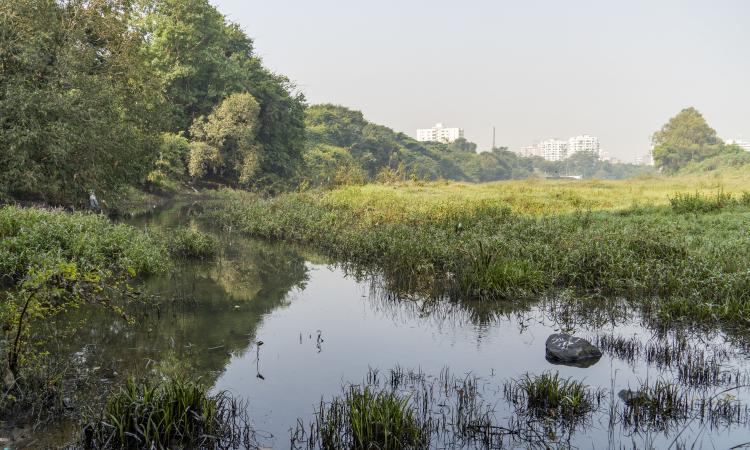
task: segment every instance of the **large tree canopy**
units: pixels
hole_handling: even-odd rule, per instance
[[[155,77],[149,71],[140,55],[141,36],[128,26],[130,6],[126,0],[17,0],[0,2],[0,149],[0,191],[15,197],[29,197],[55,202],[83,201],[87,190],[110,192],[120,186],[141,181],[155,159],[154,147],[158,139],[161,99]]]
[[[710,127],[700,112],[691,106],[683,110],[670,120],[658,131],[652,136],[652,142],[654,146],[653,155],[655,163],[662,171],[673,173],[692,162],[698,162],[716,155],[725,151],[726,147],[718,137],[716,131]]]
[[[304,98],[287,78],[270,72],[253,53],[253,41],[235,24],[231,24],[206,0],[144,0],[139,26],[147,40],[145,51],[152,66],[160,75],[165,84],[166,96],[173,108],[172,131],[189,130],[194,119],[207,115],[224,99],[235,93],[250,93],[259,105],[256,139],[264,150],[253,184],[288,180],[295,175],[301,163],[304,144]]]
[[[263,158],[263,146],[257,142],[258,117],[260,106],[253,96],[247,93],[239,93],[231,95],[215,108],[213,112],[206,118],[201,117],[192,124],[191,133],[196,141],[205,143],[216,150],[210,152],[212,172],[223,181],[235,185],[246,185],[251,183],[260,169],[260,164]],[[190,167],[208,167],[203,158],[207,151],[202,146],[194,146],[190,156]],[[196,172],[194,169],[190,174],[195,177],[206,176],[205,171]]]

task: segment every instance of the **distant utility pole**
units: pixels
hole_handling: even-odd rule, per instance
[[[493,124],[492,131],[493,129],[492,136],[492,149],[493,151],[496,147],[496,139],[495,141],[496,135],[496,129],[494,125]]]

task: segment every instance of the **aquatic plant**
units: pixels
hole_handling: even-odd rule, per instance
[[[558,372],[547,372],[535,376],[527,374],[520,379],[507,382],[504,387],[504,392],[506,399],[516,406],[517,410],[522,413],[529,413],[537,417],[549,417],[574,422],[584,417],[598,407],[603,397],[602,393],[591,389],[580,381],[560,377]]]
[[[689,419],[693,404],[686,390],[682,389],[676,384],[659,379],[654,385],[645,385],[634,391],[625,390],[620,393],[621,399],[626,403],[622,415],[624,425],[638,430],[643,429],[653,429],[664,430],[672,425]]]
[[[81,444],[88,449],[131,448],[238,448],[244,444],[249,448],[251,434],[245,415],[245,406],[225,392],[211,395],[206,387],[198,383],[177,379],[171,379],[159,382],[137,381],[131,378],[120,390],[109,397],[99,418],[90,421],[83,429]]]
[[[60,366],[44,349],[51,336],[43,331],[45,326],[54,324],[56,337],[71,332],[79,323],[57,319],[74,310],[95,305],[103,307],[116,315],[125,317],[122,305],[138,296],[130,282],[137,276],[165,271],[172,265],[166,248],[156,235],[125,225],[115,225],[104,216],[43,209],[6,206],[0,208],[0,283],[5,289],[0,292],[0,320],[3,330],[1,368],[5,395],[0,400],[0,415],[22,419],[44,420],[43,415],[60,415],[50,405],[51,401],[58,402],[63,373],[50,374],[49,370]]]
[[[423,448],[423,437],[428,434],[419,421],[408,396],[400,396],[392,392],[375,391],[369,387],[364,388],[352,386],[340,397],[333,399],[330,404],[321,403],[317,419],[321,448],[382,449],[390,449]]]
[[[219,244],[217,239],[210,235],[197,230],[182,227],[171,231],[168,236],[168,248],[171,255],[176,258],[188,259],[209,260],[214,259],[218,253]]]

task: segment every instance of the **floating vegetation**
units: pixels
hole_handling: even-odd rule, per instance
[[[173,379],[159,383],[137,382],[131,378],[121,390],[110,396],[100,417],[92,421],[84,428],[81,445],[87,449],[154,448],[249,448],[253,437],[246,418],[245,405],[223,392],[211,396],[207,388],[197,383]]]

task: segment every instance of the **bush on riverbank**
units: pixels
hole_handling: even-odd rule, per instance
[[[158,236],[124,225],[115,225],[103,216],[41,209],[7,206],[0,208],[0,271],[4,290],[0,290],[0,319],[3,327],[1,364],[5,394],[0,400],[0,416],[11,414],[18,418],[33,413],[40,418],[44,411],[39,409],[53,401],[57,402],[61,393],[60,374],[40,374],[39,365],[56,364],[41,350],[50,338],[43,330],[45,326],[54,322],[56,334],[71,332],[77,324],[55,319],[74,309],[87,305],[100,305],[124,317],[119,301],[135,296],[128,281],[139,275],[166,271],[171,265],[166,248]]]
[[[700,313],[701,319],[708,304],[714,317],[739,323],[750,320],[750,247],[746,233],[750,210],[741,200],[710,214],[681,214],[666,206],[669,197],[665,195],[660,205],[637,205],[611,210],[580,209],[593,197],[600,208],[624,203],[615,193],[609,202],[600,190],[623,191],[627,184],[593,182],[568,189],[552,183],[545,197],[524,193],[523,185],[508,183],[518,194],[512,201],[502,201],[504,184],[494,185],[498,195],[491,197],[490,186],[478,187],[449,184],[351,187],[327,193],[297,193],[266,199],[236,192],[226,192],[210,214],[218,222],[255,236],[312,244],[340,259],[383,269],[386,275],[402,281],[413,290],[447,293],[457,298],[499,299],[549,294],[560,288],[574,288],[583,293],[667,300],[663,317],[676,318]],[[550,204],[556,214],[518,214],[514,209],[528,210],[524,199],[533,198],[537,205]]]
[[[165,246],[156,235],[144,232],[127,225],[115,225],[104,216],[34,208],[0,207],[0,271],[4,282],[14,284],[26,277],[32,269],[63,262],[74,263],[79,271],[104,269],[123,274],[128,273],[145,275],[164,271],[170,266]]]

